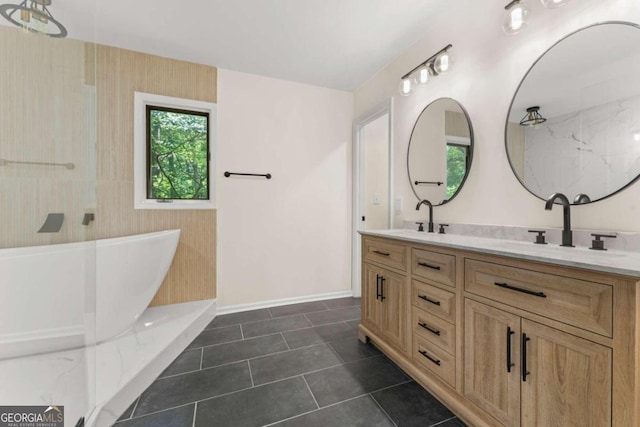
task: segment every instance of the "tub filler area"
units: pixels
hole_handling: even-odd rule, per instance
[[[170,230],[155,233],[78,243],[0,250],[0,267],[4,301],[0,316],[0,377],[6,386],[0,389],[0,401],[4,405],[63,405],[65,410],[65,425],[73,426],[83,416],[87,426],[110,426],[127,407],[180,353],[216,315],[216,300],[209,300],[147,308],[165,278],[178,244],[180,230]]]

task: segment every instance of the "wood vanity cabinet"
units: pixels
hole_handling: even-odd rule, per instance
[[[640,334],[638,281],[630,277],[513,258],[365,235],[363,239],[363,276],[361,340],[370,340],[417,381],[471,426],[548,427],[640,427]],[[385,299],[381,298],[380,276],[385,276]]]
[[[405,299],[406,289],[404,276],[389,270],[370,264],[365,264],[364,268],[365,282],[363,290],[363,299],[366,303],[362,308],[362,316],[363,322],[382,335],[388,341],[402,350],[406,349],[406,325],[404,312],[406,311]]]
[[[406,325],[406,294],[406,275],[402,274],[407,262],[406,248],[404,246],[380,241],[366,240],[363,249],[364,259],[362,274],[363,281],[362,294],[362,323],[379,334],[388,342],[404,352],[407,348]]]
[[[611,426],[611,349],[595,343],[468,299],[465,304],[465,367],[464,396],[489,413],[506,426],[570,426],[581,427]]]

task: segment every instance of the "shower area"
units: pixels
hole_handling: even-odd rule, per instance
[[[3,18],[0,28],[0,204],[0,379],[0,406],[55,406],[64,412],[64,426],[79,425],[92,414],[96,400],[96,267],[96,249],[94,220],[98,214],[96,198],[96,127],[95,44],[64,38],[50,37],[13,26]],[[56,26],[36,13],[26,17],[47,31]],[[17,19],[24,10],[7,10],[3,5],[2,13]]]

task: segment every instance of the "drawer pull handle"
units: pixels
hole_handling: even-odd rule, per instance
[[[548,297],[542,292],[537,292],[526,289],[513,286],[509,285],[505,283],[501,283],[495,282],[495,285],[503,288],[512,290],[520,292],[538,297],[544,298]]]
[[[441,268],[440,266],[436,266],[432,265],[422,262],[418,262],[418,265],[423,267],[432,269],[437,270],[441,270]]]
[[[512,362],[511,338],[511,336],[515,334],[515,332],[509,327],[507,327],[506,347],[507,355],[507,372],[509,373],[511,372],[511,368],[516,365]]]
[[[379,255],[386,256],[390,256],[390,254],[385,252],[377,251],[379,250],[374,250],[373,253],[375,253]]]
[[[432,333],[438,336],[442,335],[441,334],[441,332],[439,330],[432,328],[428,325],[426,323],[418,322],[418,325]]]
[[[380,301],[383,302],[386,298],[384,295],[384,286],[386,278],[384,276],[380,276],[380,282],[381,284],[380,289],[381,287],[380,296]]]
[[[376,276],[376,300],[378,300],[379,299],[381,295],[380,290],[380,279],[381,277],[378,273]]]
[[[426,351],[420,350],[419,349],[419,353],[435,364],[439,366],[441,365],[441,361],[434,358],[429,355]]]
[[[522,335],[522,381],[525,382],[527,377],[530,373],[527,369],[527,342],[531,340],[530,339],[529,336],[528,338],[524,332]]]
[[[433,300],[427,297],[428,296],[418,295],[418,299],[419,298],[425,301],[435,305],[440,306],[441,305],[440,301]]]

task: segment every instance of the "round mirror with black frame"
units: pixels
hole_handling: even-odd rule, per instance
[[[456,101],[450,98],[440,98],[427,105],[421,113],[415,124],[410,138],[407,156],[407,170],[412,189],[418,200],[428,200],[435,206],[447,203],[453,199],[461,190],[470,170],[473,154],[473,131],[470,119],[465,109]]]
[[[589,203],[601,200],[619,192],[636,181],[640,175],[640,76],[640,26],[625,22],[603,22],[578,30],[556,43],[534,62],[520,83],[511,104],[505,127],[505,145],[511,168],[522,185],[534,195],[544,200],[556,192],[565,194],[573,204]]]

